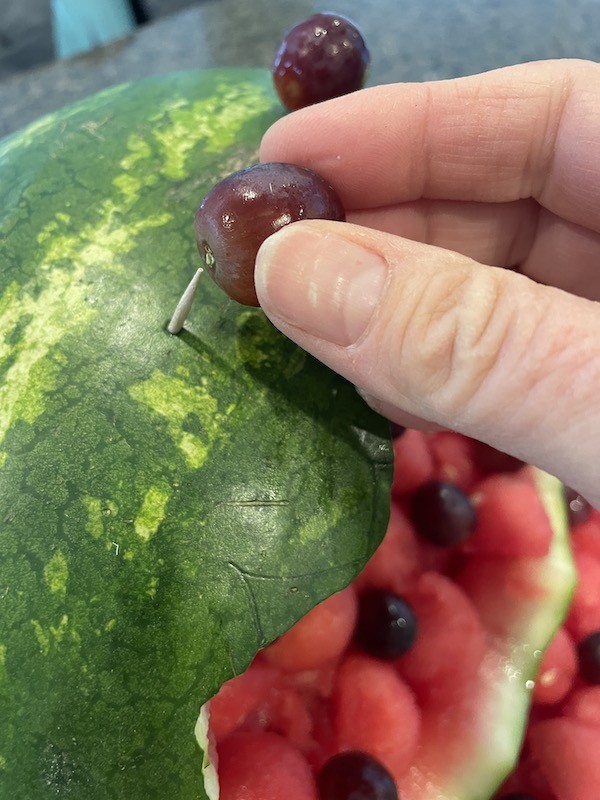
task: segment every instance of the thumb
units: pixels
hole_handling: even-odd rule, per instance
[[[346,223],[303,221],[283,228],[264,242],[257,257],[255,280],[258,297],[265,313],[286,335],[357,386],[379,409],[415,416],[465,434],[552,472],[592,501],[600,504],[600,304],[536,283],[517,273],[479,264],[459,254]]]

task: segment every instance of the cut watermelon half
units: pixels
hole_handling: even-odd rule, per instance
[[[381,550],[389,563],[396,563],[404,550],[412,568],[400,571],[395,591],[401,591],[419,619],[422,640],[408,654],[386,662],[361,654],[352,642],[334,659],[323,649],[324,664],[309,671],[282,670],[275,681],[280,697],[282,686],[301,704],[303,737],[294,741],[299,759],[312,768],[316,780],[322,766],[337,753],[359,751],[376,759],[393,776],[400,800],[489,800],[514,768],[520,755],[536,678],[546,649],[566,615],[577,575],[569,548],[568,524],[560,481],[529,467],[510,479],[535,486],[552,528],[552,540],[543,556],[491,556],[488,552],[459,553],[458,566],[431,571],[431,561],[425,558],[415,570],[415,544],[396,537],[394,512]],[[199,740],[205,753],[225,752],[222,800],[264,800],[265,785],[275,798],[290,796],[283,761],[265,766],[269,776],[255,780],[243,764],[232,758],[237,739],[214,740],[209,729],[207,703],[198,726]],[[294,721],[283,724],[269,701],[256,694],[254,706],[232,735],[246,746],[256,747],[256,758],[262,760],[261,747],[286,750],[271,738],[275,735],[292,742]],[[378,555],[354,583],[359,596],[377,586],[389,591],[389,576]],[[247,685],[252,687],[274,665],[267,652],[251,664]],[[212,800],[219,798],[218,757],[214,764],[205,763],[207,793]],[[231,693],[224,689],[214,709],[216,715],[236,716],[230,707],[222,711]],[[296,781],[293,797],[302,800],[314,797],[314,785],[300,792]],[[310,649],[310,630],[305,617],[302,631],[304,648]],[[329,623],[340,603],[332,599]],[[537,501],[530,515],[539,520]],[[287,639],[278,639],[278,656]],[[242,707],[253,705],[251,698],[244,697]],[[220,729],[220,718],[215,717],[215,731]]]

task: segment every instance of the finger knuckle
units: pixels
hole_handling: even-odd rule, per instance
[[[506,294],[499,269],[473,269],[468,266],[439,272],[422,285],[420,294],[406,319],[398,344],[400,348],[399,363],[409,364],[407,393],[411,396],[424,398],[447,416],[463,414],[466,407],[473,401],[496,370],[507,344],[512,326],[513,308]]]

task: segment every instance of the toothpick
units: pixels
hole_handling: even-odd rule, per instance
[[[178,303],[170,322],[167,327],[168,332],[175,335],[181,331],[191,309],[197,290],[200,277],[203,272],[203,268],[199,267],[185,290]]]

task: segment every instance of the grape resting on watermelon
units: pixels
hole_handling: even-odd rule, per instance
[[[256,767],[257,740],[261,759],[284,765],[297,791],[322,792],[339,766],[322,773],[338,748],[354,755],[345,770],[390,792],[390,778],[404,800],[488,798],[522,755],[546,764],[569,732],[590,724],[595,699],[566,686],[571,716],[543,716],[520,748],[541,655],[567,611],[573,580],[559,483],[539,473],[487,474],[470,500],[490,525],[448,548],[414,537],[407,514],[410,494],[430,479],[472,493],[473,461],[469,454],[438,470],[440,454],[461,453],[461,443],[440,440],[436,449],[409,430],[398,447],[389,527],[391,451],[386,422],[368,410],[351,387],[287,341],[255,310],[237,308],[209,281],[184,331],[176,338],[167,334],[168,315],[195,260],[190,211],[214,183],[254,161],[261,134],[280,112],[267,72],[237,70],[174,75],[113,89],[44,119],[0,144],[2,259],[0,273],[0,686],[0,794],[15,800],[131,800],[216,798],[220,778],[225,792],[237,792],[237,775],[254,782],[262,799],[279,790],[276,776]],[[406,602],[417,619],[405,652],[385,660],[359,649],[353,626],[361,617],[360,594],[384,590]],[[533,504],[536,526],[549,512],[552,525],[534,538],[535,554],[510,551],[493,523],[501,510],[513,532],[508,547],[520,547],[519,520],[503,508],[502,497],[538,497],[544,500]],[[575,596],[565,631],[588,629],[596,613],[588,591]],[[241,700],[212,715],[222,742],[211,743],[209,697],[214,710],[235,675]],[[568,639],[562,638],[549,669],[568,673]],[[311,651],[302,644],[315,614],[320,617],[321,643]],[[514,772],[514,791],[528,790],[525,778]],[[329,665],[309,662],[329,648]],[[563,774],[546,778],[565,792]]]

